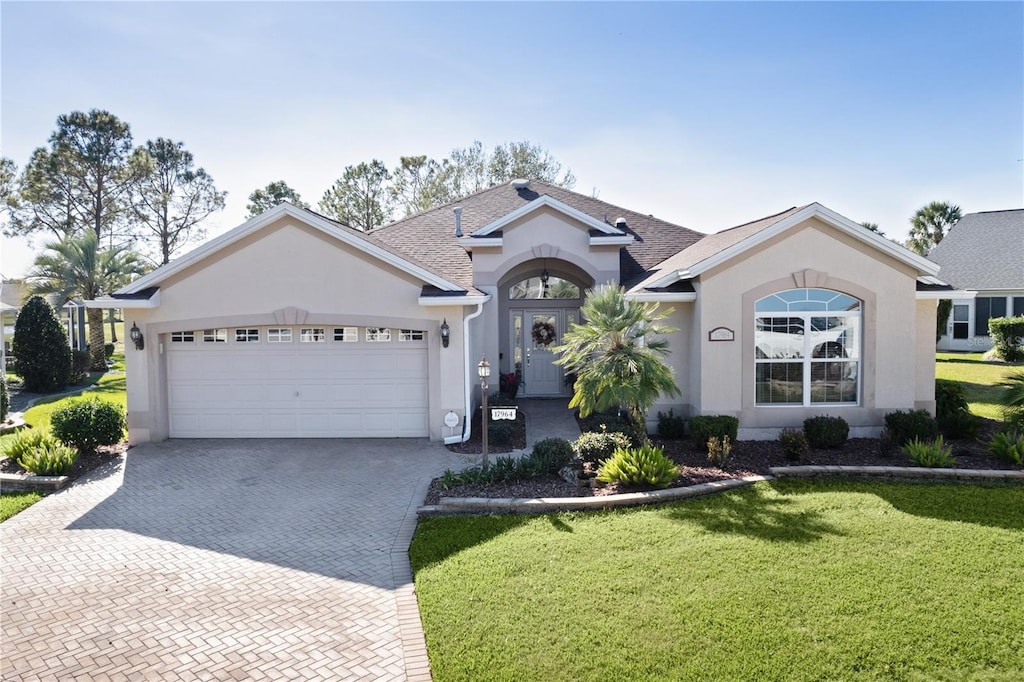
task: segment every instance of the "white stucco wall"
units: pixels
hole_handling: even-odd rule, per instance
[[[916,272],[906,265],[865,245],[822,222],[813,218],[760,246],[701,276],[697,322],[702,372],[698,408],[701,414],[731,414],[739,417],[744,437],[773,437],[780,427],[801,426],[804,418],[825,413],[845,417],[855,434],[867,435],[879,429],[888,410],[915,408],[921,395],[927,401],[925,358],[918,358],[925,344],[918,341],[927,314],[916,303]],[[823,407],[757,406],[754,391],[754,302],[772,292],[801,287],[798,277],[806,278],[806,285],[847,292],[863,301],[862,387],[860,405]],[[735,342],[709,342],[708,331],[723,326],[736,331]],[[808,275],[794,275],[809,270]]]
[[[274,312],[289,308],[301,309],[306,324],[372,326],[419,329],[427,331],[430,437],[442,438],[444,414],[451,409],[462,417],[464,409],[462,306],[424,307],[417,304],[423,282],[402,271],[286,216],[160,284],[160,307],[149,310],[126,311],[127,318],[136,321],[148,342],[144,352],[129,348],[126,354],[130,442],[164,439],[168,436],[165,365],[160,345],[171,331],[282,323]],[[446,318],[451,329],[450,346],[442,349],[439,334],[440,323]]]

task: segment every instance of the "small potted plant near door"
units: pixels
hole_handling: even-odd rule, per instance
[[[506,374],[501,374],[499,380],[499,388],[501,395],[509,399],[514,399],[518,393],[519,385],[519,379],[515,373],[508,373]]]

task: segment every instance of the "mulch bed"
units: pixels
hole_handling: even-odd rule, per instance
[[[664,448],[665,454],[682,467],[681,475],[668,487],[682,487],[709,482],[769,474],[769,467],[795,465],[891,466],[910,467],[917,466],[898,449],[884,447],[879,439],[852,438],[839,450],[810,450],[800,462],[793,462],[786,459],[781,446],[777,441],[740,441],[733,444],[732,457],[724,469],[708,463],[706,452],[688,440],[661,440],[654,437],[653,444]],[[612,485],[596,488],[581,488],[552,476],[514,484],[497,484],[482,486],[457,486],[445,491],[438,478],[432,482],[425,504],[436,504],[441,497],[512,497],[516,498],[596,496],[645,490],[641,488]],[[999,429],[1002,423],[983,418],[983,427],[977,440],[948,440],[959,469],[976,469],[1019,470],[1023,468],[993,457],[988,453],[987,442]]]
[[[106,465],[112,465],[128,448],[127,441],[115,445],[100,447],[96,452],[80,455],[68,475],[73,480],[93,470]],[[25,475],[32,473],[23,469],[13,460],[7,457],[0,459],[0,473],[19,474]]]

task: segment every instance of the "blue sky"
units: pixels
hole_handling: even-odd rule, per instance
[[[856,220],[877,222],[889,236],[904,238],[912,211],[931,200],[951,200],[967,212],[1024,207],[1024,3],[269,3],[18,3],[0,3],[0,152],[22,165],[53,131],[57,116],[74,110],[107,109],[131,124],[136,144],[161,135],[182,141],[228,194],[228,208],[209,223],[213,235],[242,222],[249,192],[283,178],[313,204],[347,165],[377,157],[394,167],[400,155],[425,154],[440,157],[479,138],[486,146],[522,138],[545,146],[578,176],[577,190],[709,233],[813,200]],[[0,273],[11,278],[27,270],[34,250],[25,241],[3,238]]]

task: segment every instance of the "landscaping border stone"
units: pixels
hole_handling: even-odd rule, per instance
[[[771,474],[776,477],[820,478],[827,477],[858,478],[872,480],[882,479],[919,482],[956,482],[986,484],[1017,484],[1024,485],[1024,470],[997,470],[880,466],[858,466],[806,465],[795,466],[770,467]]]
[[[2,473],[0,477],[0,492],[21,492],[37,490],[52,492],[64,488],[72,478],[68,476],[45,476]]]
[[[416,513],[421,518],[441,516],[489,514],[535,514],[565,511],[586,511],[664,503],[708,495],[751,486],[756,482],[772,480],[772,476],[755,475],[737,479],[728,479],[679,488],[588,497],[536,498],[464,498],[442,497],[439,504],[420,507]]]

